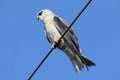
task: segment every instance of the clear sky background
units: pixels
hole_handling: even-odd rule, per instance
[[[32,0],[0,0],[0,80],[27,80],[27,79],[33,71],[49,50],[51,47],[44,34],[43,23],[40,23],[36,18],[37,12],[41,10],[46,8],[51,10],[58,15],[64,19],[70,24],[74,18],[82,8],[88,0]],[[76,34],[78,38],[78,41],[82,50],[83,54],[96,63],[96,66],[90,68],[89,72],[85,69],[84,69],[78,74],[77,75],[70,61],[66,55],[61,51],[58,49],[54,50],[52,53],[37,72],[33,77],[32,80],[120,80],[120,0],[93,0],[92,2],[73,26],[72,28]]]

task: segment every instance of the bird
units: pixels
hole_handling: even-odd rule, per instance
[[[80,72],[86,65],[87,70],[89,68],[87,67],[95,66],[95,63],[86,57],[82,55],[82,53],[78,43],[78,40],[73,30],[70,27],[70,29],[64,36],[60,41],[58,45],[57,44],[57,48],[58,48],[64,52],[68,57],[72,63],[77,73]],[[65,31],[69,26],[67,22],[65,20],[58,16],[50,10],[48,9],[42,9],[44,10],[40,10],[37,14],[37,19],[41,22],[43,22],[44,26],[44,31],[46,36],[48,40],[52,45],[52,46],[54,49],[56,45],[54,44],[58,43],[59,38],[60,38]]]

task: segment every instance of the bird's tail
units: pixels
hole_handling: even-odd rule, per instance
[[[75,55],[74,58],[71,58],[71,61],[74,67],[77,72],[78,73],[83,67],[84,69],[84,64],[88,70],[88,67],[95,66],[95,63],[83,56],[81,56]]]

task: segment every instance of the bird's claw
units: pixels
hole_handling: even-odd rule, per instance
[[[54,42],[52,44],[52,48],[56,48],[59,40],[59,38],[56,38]]]

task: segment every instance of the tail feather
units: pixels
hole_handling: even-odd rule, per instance
[[[79,56],[76,55],[74,58],[71,58],[71,61],[77,73],[83,68],[84,68],[84,67],[83,63],[79,57]]]
[[[88,71],[88,67],[95,66],[95,63],[83,56],[81,56],[75,55],[74,58],[71,59],[71,61],[77,73],[83,68],[84,68],[84,64],[86,67]]]
[[[84,64],[90,67],[92,66],[96,66],[94,65],[96,64],[87,58],[83,56],[81,56],[81,59],[83,63]]]

